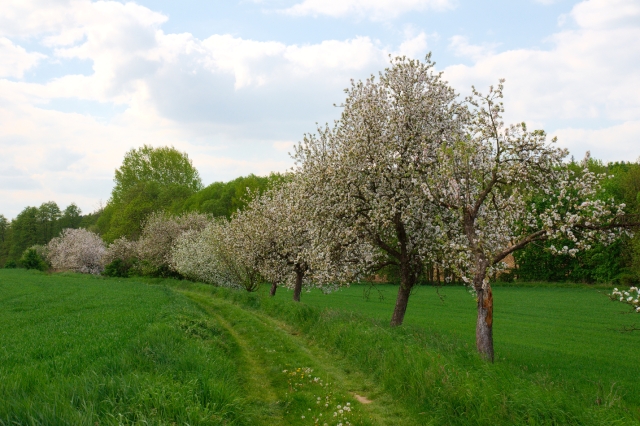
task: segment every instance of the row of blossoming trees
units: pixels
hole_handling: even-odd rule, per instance
[[[424,62],[397,57],[379,77],[351,83],[340,120],[304,137],[293,155],[296,165],[285,183],[254,198],[243,211],[236,213],[230,221],[192,214],[176,218],[157,213],[147,220],[139,241],[115,240],[100,262],[122,267],[177,274],[211,284],[255,290],[263,280],[270,282],[272,296],[279,285],[291,288],[297,302],[305,285],[329,289],[365,278],[392,264],[399,272],[400,284],[390,325],[401,326],[413,288],[428,265],[455,272],[477,295],[476,349],[488,359],[493,360],[493,298],[490,280],[505,268],[504,258],[534,241],[566,241],[562,247],[551,246],[556,253],[572,255],[598,242],[610,243],[626,228],[622,207],[603,197],[599,177],[585,168],[576,174],[562,162],[568,152],[555,146],[541,130],[529,131],[524,124],[503,125],[502,82],[484,95],[474,89],[471,96],[462,100],[434,69],[429,57]]]

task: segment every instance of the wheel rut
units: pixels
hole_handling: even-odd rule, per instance
[[[338,424],[330,418],[338,405],[343,405],[349,402],[354,409],[354,414],[350,419],[350,424],[400,425],[420,424],[410,421],[410,417],[393,399],[362,373],[350,367],[341,359],[324,350],[298,333],[293,327],[259,312],[245,309],[228,301],[195,291],[177,290],[197,304],[223,326],[236,341],[243,355],[244,371],[240,374],[246,378],[248,398],[253,401],[257,410],[256,421],[266,425],[291,424]],[[313,371],[312,375],[322,386],[299,379],[305,368]],[[366,395],[367,403],[363,403],[362,395]],[[325,417],[318,417],[323,409]]]

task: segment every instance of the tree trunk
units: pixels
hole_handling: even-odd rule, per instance
[[[293,297],[293,301],[300,302],[300,297],[302,288],[302,284],[304,273],[300,268],[296,268],[296,278]]]
[[[488,283],[486,288],[476,288],[478,298],[477,307],[478,313],[476,331],[476,344],[478,352],[484,357],[492,363],[494,360],[493,336],[492,332],[493,316],[493,299],[491,287]]]
[[[393,327],[397,326],[402,325],[403,321],[406,311],[411,290],[411,287],[407,288],[402,283],[399,287],[397,298],[395,306],[390,325]]]
[[[270,296],[275,296],[277,288],[277,283],[275,282],[273,282],[270,289]]]

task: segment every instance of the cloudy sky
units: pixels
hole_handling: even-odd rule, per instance
[[[0,5],[0,213],[13,218],[23,207],[53,200],[63,207],[74,201],[87,213],[108,200],[114,172],[126,151],[144,144],[173,146],[188,153],[207,184],[251,173],[261,174],[286,170],[292,163],[287,152],[307,132],[338,117],[339,110],[332,105],[341,102],[350,78],[363,78],[384,68],[390,54],[423,58],[429,50],[448,81],[464,95],[472,84],[482,89],[506,77],[506,121],[525,122],[559,137],[559,143],[580,159],[586,150],[604,161],[635,161],[640,155],[640,0],[506,0],[502,1],[432,0],[141,0],[135,2],[74,0],[1,0]]]

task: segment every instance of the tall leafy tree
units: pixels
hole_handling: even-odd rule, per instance
[[[182,186],[195,192],[203,188],[199,174],[186,153],[179,151],[172,147],[161,147],[155,148],[147,144],[140,148],[131,150],[125,154],[121,167],[115,171],[115,185],[112,191],[112,200],[118,203],[126,193],[141,183],[154,182],[161,186]]]
[[[7,218],[4,215],[0,214],[0,244],[5,242],[7,238],[9,229],[9,222]]]
[[[39,243],[38,208],[34,207],[26,207],[11,222],[11,231],[12,236],[11,241],[11,246],[9,250],[9,260],[19,260],[25,250],[31,246]]]
[[[74,203],[72,203],[65,208],[57,222],[57,230],[56,234],[59,234],[63,229],[67,229],[69,228],[74,229],[79,228],[83,218],[81,209]]]
[[[56,224],[61,215],[61,211],[58,205],[53,200],[42,204],[39,206],[37,214],[37,219],[39,226],[39,237],[38,239],[40,244],[46,244],[55,236]]]
[[[170,147],[155,148],[146,145],[138,149],[133,149],[127,153],[120,168],[115,171],[115,183],[110,201],[100,216],[96,225],[108,242],[123,236],[132,239],[139,238],[144,220],[153,212],[162,210],[171,211],[179,211],[185,200],[203,187],[198,172],[192,164],[187,154]]]

